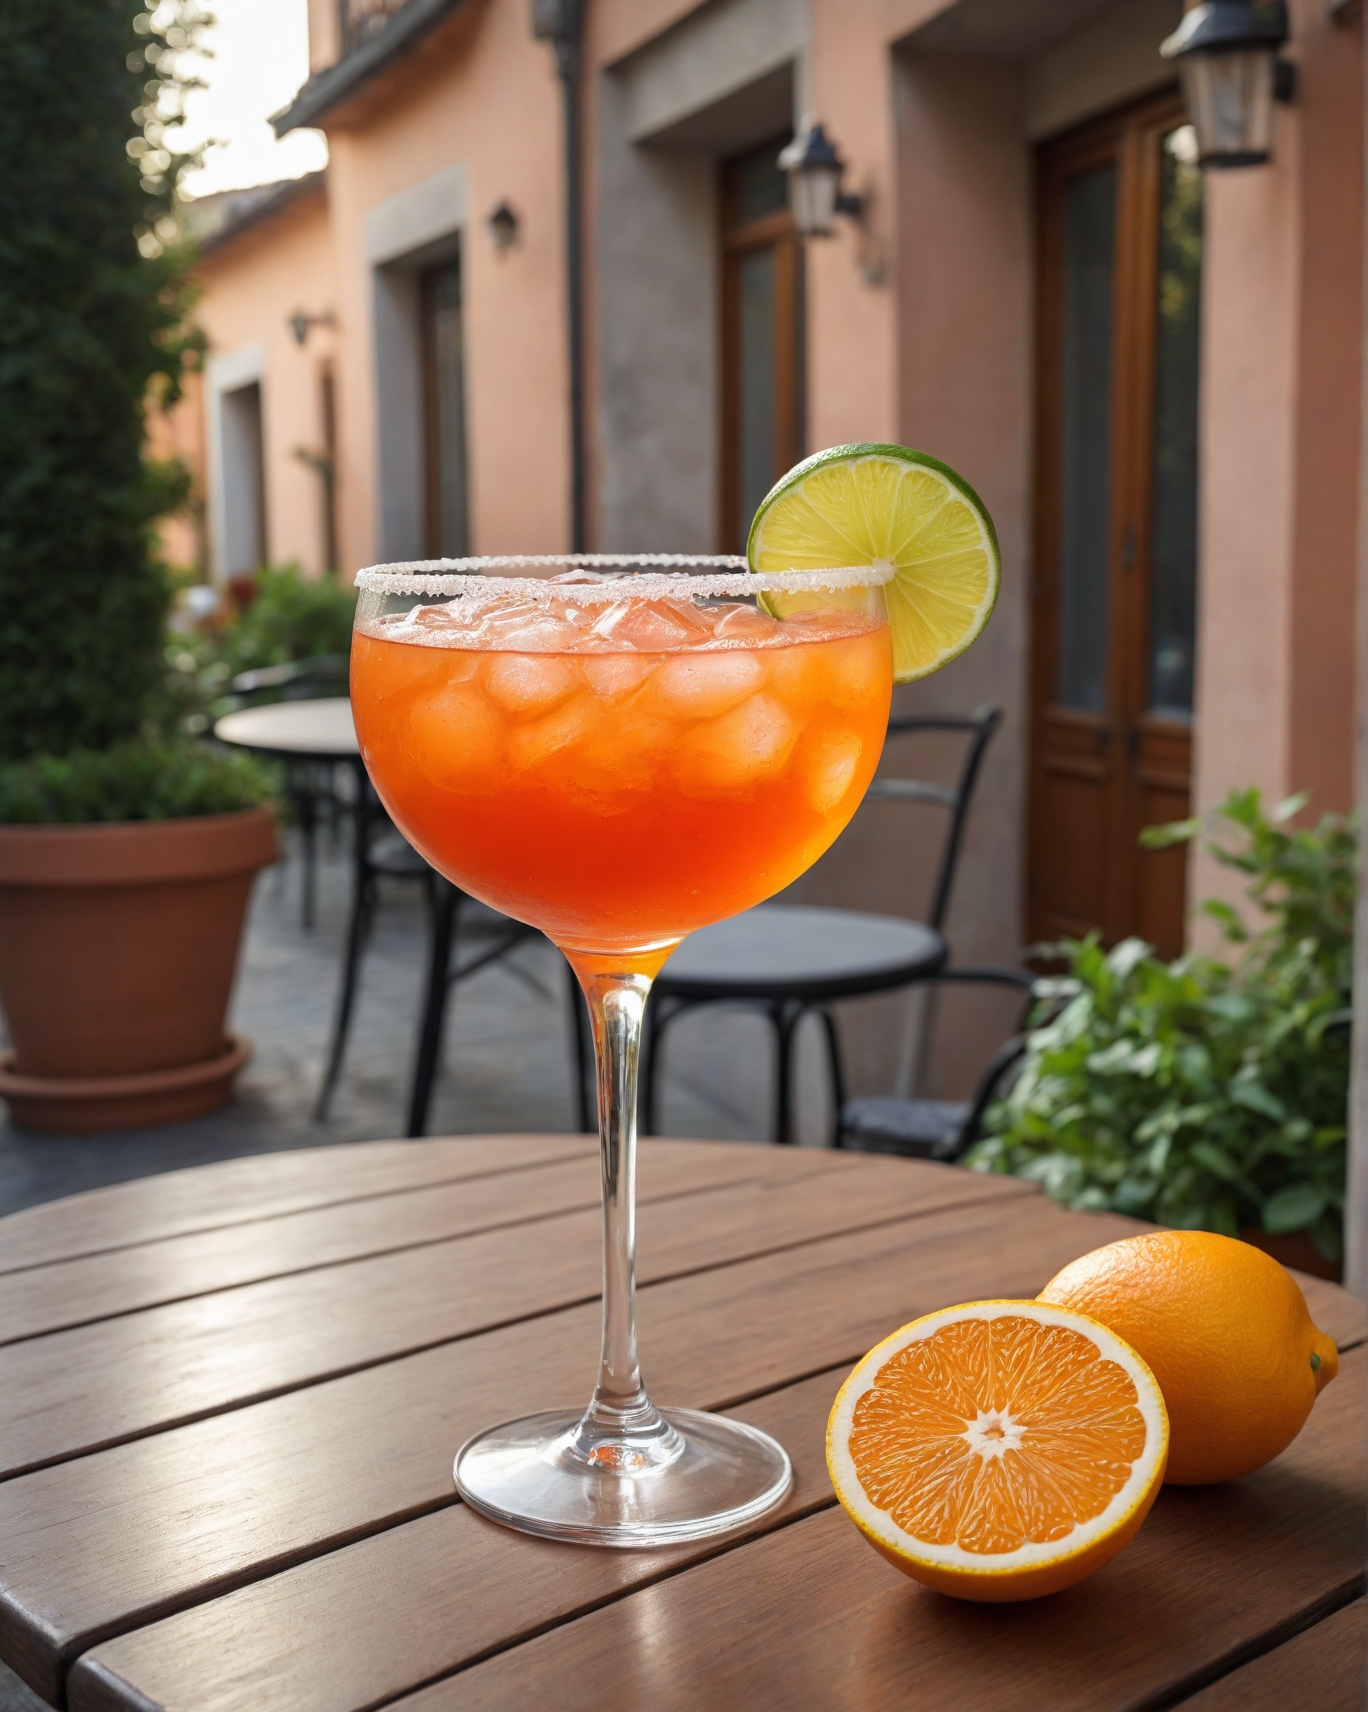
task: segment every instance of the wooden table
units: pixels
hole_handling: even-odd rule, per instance
[[[915,1162],[735,1144],[649,1140],[641,1149],[640,1313],[647,1378],[660,1400],[724,1409],[776,1433],[794,1457],[796,1483],[787,1503],[744,1537],[651,1553],[601,1551],[532,1540],[489,1524],[454,1501],[450,1465],[459,1441],[497,1417],[586,1397],[597,1352],[598,1222],[596,1152],[587,1137],[516,1136],[368,1144],[243,1159],[84,1194],[0,1221],[0,1654],[53,1704],[182,1712],[338,1712],[385,1704],[416,1712],[501,1708],[1030,1709],[1191,1708],[1322,1712],[1363,1706],[1364,1315],[1344,1291],[1303,1279],[1315,1316],[1348,1353],[1298,1441],[1269,1468],[1229,1488],[1167,1489],[1128,1551],[1084,1586],[1030,1606],[967,1606],[919,1589],[875,1555],[834,1505],[823,1464],[823,1425],[840,1378],[880,1335],[933,1307],[975,1297],[1031,1295],[1067,1259],[1138,1227],[1118,1217],[1066,1213],[1024,1183]]]

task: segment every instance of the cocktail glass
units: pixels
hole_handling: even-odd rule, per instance
[[[695,1410],[655,1407],[641,1379],[634,1315],[636,1079],[643,1014],[654,975],[688,931],[742,911],[793,881],[837,838],[860,802],[880,755],[891,696],[891,651],[882,591],[890,566],[753,577],[740,559],[663,556],[460,560],[376,568],[362,573],[352,657],[352,700],[362,757],[395,824],[434,867],[464,891],[545,932],[570,960],[588,1001],[597,1057],[603,1204],[603,1318],[599,1378],[587,1409],[551,1411],[489,1428],[463,1445],[455,1461],[455,1483],[467,1502],[495,1520],[535,1534],[617,1546],[654,1546],[719,1533],[747,1522],[781,1501],[793,1478],[784,1448],[748,1424]]]

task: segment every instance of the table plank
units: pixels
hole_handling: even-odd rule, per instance
[[[1053,1712],[1106,1712],[1154,1704],[1188,1683],[1208,1680],[1283,1624],[1344,1599],[1363,1582],[1367,1355],[1358,1350],[1345,1363],[1344,1381],[1324,1393],[1302,1435],[1282,1457],[1246,1480],[1212,1488],[1165,1488],[1140,1534],[1119,1558],[1088,1581],[1048,1601],[995,1607],[951,1600],[916,1586],[874,1553],[839,1510],[828,1510],[618,1601],[397,1703],[406,1712],[482,1712],[554,1701],[558,1708],[702,1709],[722,1705],[818,1712],[894,1707],[930,1712],[1048,1707]]]
[[[1348,1359],[1343,1392],[1327,1391],[1297,1445],[1268,1469],[1237,1486],[1165,1492],[1136,1544],[1089,1585],[1048,1604],[994,1610],[964,1606],[917,1589],[874,1555],[837,1510],[824,1469],[824,1421],[845,1369],[783,1389],[732,1412],[777,1434],[794,1456],[796,1485],[787,1507],[754,1532],[768,1535],[761,1564],[743,1534],[727,1541],[657,1553],[613,1554],[519,1538],[456,1506],[95,1648],[76,1664],[67,1687],[72,1712],[121,1712],[151,1702],[175,1712],[242,1712],[265,1703],[282,1712],[350,1712],[502,1649],[498,1657],[400,1703],[409,1712],[536,1705],[708,1708],[715,1706],[1016,1708],[1026,1706],[1126,1707],[1257,1642],[1286,1608],[1340,1595],[1361,1568],[1363,1455],[1346,1468],[1341,1446],[1362,1443],[1368,1351]],[[528,1636],[630,1593],[631,1597],[522,1646]],[[778,1528],[826,1505],[824,1524]],[[985,1670],[984,1658],[1006,1644],[1011,1664]],[[705,1556],[714,1561],[676,1581],[666,1580]],[[1132,1699],[1138,1665],[1150,1672]],[[1253,1567],[1231,1579],[1229,1561]]]
[[[0,1220],[0,1273],[163,1239],[192,1231],[216,1229],[309,1208],[391,1193],[423,1185],[533,1167],[542,1163],[597,1152],[597,1142],[583,1135],[540,1134],[382,1141],[248,1156],[131,1181],[27,1208]]]
[[[1312,1319],[1318,1327],[1334,1340],[1342,1351],[1368,1340],[1368,1311],[1362,1301],[1339,1286],[1318,1278],[1293,1270],[1292,1275],[1303,1291]]]
[[[0,1471],[6,1476],[507,1323],[597,1296],[601,1285],[601,1218],[594,1207],[229,1290],[0,1348],[0,1390],[9,1405],[0,1421]],[[909,1161],[847,1159],[834,1171],[829,1156],[775,1150],[765,1154],[766,1174],[745,1183],[656,1203],[649,1191],[657,1155],[645,1154],[640,1179],[647,1193],[639,1214],[639,1279],[646,1282],[902,1217],[918,1219],[939,1206],[1041,1198],[1028,1183]]]
[[[1185,1712],[1247,1712],[1252,1707],[1291,1708],[1295,1712],[1362,1712],[1368,1701],[1368,1622],[1364,1600],[1360,1598],[1181,1703]]]
[[[451,1457],[464,1438],[494,1420],[588,1396],[597,1346],[599,1305],[593,1301],[0,1484],[0,1655],[49,1698],[56,1698],[65,1664],[94,1642],[452,1501]],[[734,1406],[818,1372],[850,1365],[890,1329],[951,1300],[1032,1295],[1069,1257],[1134,1229],[1131,1220],[1064,1211],[1041,1195],[960,1208],[688,1275],[640,1291],[639,1308],[647,1380],[661,1401],[715,1408]],[[366,1627],[364,1605],[352,1619]]]
[[[128,1685],[160,1706],[248,1712],[261,1708],[339,1712],[374,1704],[451,1670],[471,1657],[716,1553],[716,1540],[658,1551],[614,1552],[531,1539],[496,1526],[460,1504],[455,1505],[272,1579],[100,1647],[77,1662],[68,1683],[68,1706],[75,1712],[137,1705]],[[834,1502],[822,1447],[826,1419],[845,1369],[791,1386],[729,1413],[764,1428],[793,1449],[795,1484],[783,1505],[728,1545]],[[375,1595],[364,1633],[355,1626],[356,1592],[364,1584]]]
[[[369,1200],[355,1200],[186,1235],[0,1275],[0,1345],[226,1289],[539,1218],[600,1203],[600,1174],[596,1153],[576,1152],[573,1156],[519,1171],[511,1183],[506,1173],[430,1184]],[[644,1154],[641,1202],[764,1177],[770,1170],[770,1149],[750,1144],[703,1146],[687,1141],[652,1141]],[[851,1160],[828,1154],[836,1169],[850,1169]]]

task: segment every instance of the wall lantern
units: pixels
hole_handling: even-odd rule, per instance
[[[315,326],[323,326],[332,327],[335,323],[335,317],[331,311],[315,314],[309,314],[301,310],[288,318],[287,324],[290,328],[297,346],[304,347],[310,329]]]
[[[1181,26],[1161,44],[1160,54],[1177,62],[1188,112],[1197,138],[1199,164],[1205,167],[1240,167],[1266,163],[1272,155],[1275,100],[1292,100],[1295,69],[1277,53],[1289,35],[1285,0],[1256,6],[1251,0],[1206,0],[1185,15]]]
[[[567,63],[572,56],[577,61],[582,32],[582,0],[532,0],[532,33],[536,39],[550,41],[555,48],[561,65],[562,76],[566,75]]]
[[[505,252],[516,243],[519,233],[519,220],[516,211],[507,200],[501,200],[486,217],[486,225],[497,251]]]
[[[860,221],[866,211],[863,197],[840,190],[844,164],[820,122],[810,118],[805,120],[791,143],[778,155],[778,165],[788,173],[790,204],[797,233],[802,237],[819,237],[833,235],[835,215],[840,213]]]

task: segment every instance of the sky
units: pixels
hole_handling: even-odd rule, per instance
[[[328,154],[321,131],[296,131],[277,141],[267,120],[285,106],[308,76],[306,0],[209,0],[216,23],[204,32],[203,41],[214,57],[199,59],[193,70],[209,87],[188,94],[185,143],[209,142],[203,169],[182,179],[184,194],[197,197],[301,175],[324,166]]]

